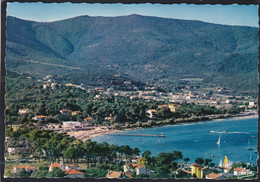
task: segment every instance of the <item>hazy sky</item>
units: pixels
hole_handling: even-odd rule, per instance
[[[149,4],[132,4],[128,5],[120,4],[91,4],[83,3],[79,4],[73,3],[19,3],[16,2],[12,3],[8,3],[7,10],[7,15],[14,16],[22,19],[38,21],[45,22],[59,20],[73,17],[82,15],[97,16],[117,16],[133,14],[138,14],[143,15],[163,17],[193,20],[199,20],[207,22],[222,24],[233,25],[241,25],[258,27],[258,6],[254,5],[189,5],[185,4],[175,5]]]

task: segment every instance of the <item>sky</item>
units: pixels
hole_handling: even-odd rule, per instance
[[[199,5],[175,4],[171,5],[155,4],[119,4],[121,3],[113,4],[101,4],[97,3],[93,4],[81,3],[24,3],[13,2],[15,3],[8,3],[7,8],[7,15],[23,19],[44,22],[49,22],[83,15],[96,16],[121,16],[133,14],[171,18],[191,20],[198,20],[206,22],[229,25],[236,25],[258,27],[258,5]]]

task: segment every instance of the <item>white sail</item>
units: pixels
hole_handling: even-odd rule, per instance
[[[228,161],[228,167],[232,167],[233,163],[232,161]]]
[[[223,164],[222,165],[222,160],[220,160],[219,165],[220,169],[221,168]]]
[[[221,136],[220,134],[217,144],[219,145],[221,140]]]

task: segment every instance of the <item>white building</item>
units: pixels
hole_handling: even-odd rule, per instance
[[[77,166],[72,164],[69,164],[65,166],[65,169],[72,169],[77,170]]]
[[[65,121],[67,122],[63,122],[63,126],[61,127],[66,128],[81,128],[82,126],[81,122],[75,121]]]
[[[46,121],[44,120],[48,117],[43,115],[38,115],[34,117],[33,116],[32,120],[41,121]]]
[[[22,115],[25,114],[30,113],[30,110],[28,109],[19,109],[18,114]]]
[[[156,114],[157,111],[153,109],[149,110],[147,110],[146,113],[147,113],[149,118],[153,118]]]
[[[50,85],[48,84],[44,84],[43,87],[43,89],[48,89]]]
[[[150,170],[149,170],[144,166],[139,164],[135,164],[129,163],[127,164],[125,164],[124,167],[124,171],[125,173],[129,172],[132,173],[130,172],[134,172],[137,174],[135,175],[145,174],[149,175],[151,174]]]
[[[52,89],[55,89],[57,87],[57,83],[52,83],[51,86]]]
[[[19,166],[14,166],[13,171],[13,173],[18,173],[22,171],[22,169],[25,169],[25,171],[31,173],[35,172],[36,169],[37,168],[26,165],[17,165]]]
[[[251,172],[250,169],[242,168],[238,167],[234,169],[234,176],[239,176],[252,174],[252,170]]]
[[[49,168],[49,172],[52,172],[54,168],[60,168],[61,170],[65,170],[65,166],[61,163],[62,164],[55,163],[53,164],[51,164]]]

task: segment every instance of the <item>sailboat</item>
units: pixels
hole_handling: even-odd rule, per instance
[[[220,145],[221,137],[221,136],[220,134],[217,144]]]
[[[222,168],[222,164],[223,166],[222,161],[223,160],[220,160],[219,165],[220,168]]]
[[[229,168],[230,167],[229,164],[230,164],[228,159],[227,156],[225,156],[223,166],[225,168]]]
[[[250,140],[248,140],[248,145],[247,150],[252,150],[254,149],[249,146]]]

